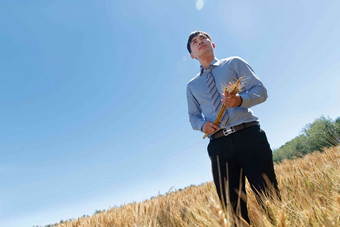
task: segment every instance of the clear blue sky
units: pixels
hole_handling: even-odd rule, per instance
[[[335,119],[340,114],[340,25],[339,20],[340,2],[333,0],[318,1],[220,0],[127,1],[41,0],[0,0],[0,223],[0,227],[44,225],[84,215],[92,215],[95,211],[134,201],[140,201],[166,192],[171,188],[177,189],[212,180],[206,148],[209,140],[202,140],[203,134],[192,130],[188,120],[186,98],[186,83],[199,71],[199,63],[189,57],[186,47],[187,35],[194,30],[205,30],[211,35],[216,45],[215,54],[219,59],[231,56],[240,56],[250,64],[267,88],[269,96],[268,101],[252,109],[259,118],[273,148],[277,148],[301,133],[303,127],[322,115]]]

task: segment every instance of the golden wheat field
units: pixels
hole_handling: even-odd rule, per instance
[[[291,160],[287,160],[275,166],[277,176],[282,198],[281,202],[276,199],[269,200],[265,198],[266,210],[261,209],[248,185],[247,184],[249,217],[251,221],[251,226],[340,226],[340,146],[327,149],[322,153],[316,152],[299,159]],[[227,213],[221,210],[213,182],[209,182],[199,186],[191,187],[182,190],[173,192],[139,203],[135,203],[129,204],[93,215],[92,217],[87,217],[79,218],[71,222],[67,222],[57,225],[61,227],[78,227],[92,226],[90,227],[113,226],[181,226],[233,226],[233,217]]]

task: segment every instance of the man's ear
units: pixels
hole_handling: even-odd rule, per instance
[[[212,47],[215,48],[215,44],[213,43],[212,42]]]
[[[193,59],[197,58],[192,54],[194,53],[190,53],[191,58]]]

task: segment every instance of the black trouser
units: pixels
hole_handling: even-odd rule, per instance
[[[274,171],[272,156],[272,152],[264,131],[258,126],[253,126],[234,133],[228,136],[224,136],[210,141],[208,147],[208,151],[212,164],[213,179],[220,199],[223,204],[227,207],[226,192],[226,183],[228,178],[228,184],[229,198],[234,211],[237,215],[238,200],[241,216],[250,224],[246,203],[245,178],[246,176],[254,192],[259,203],[260,201],[259,193],[266,193],[267,184],[263,174],[267,176],[270,182],[274,186],[274,190],[280,197],[278,189],[276,177]],[[239,191],[241,189],[241,197],[239,200]]]

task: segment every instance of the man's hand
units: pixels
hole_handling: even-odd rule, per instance
[[[238,94],[234,95],[228,94],[227,93],[222,95],[222,102],[224,106],[225,104],[225,106],[230,108],[239,106],[241,105],[243,100],[242,99],[240,95]]]
[[[218,125],[217,125],[212,122],[208,121],[204,123],[202,127],[202,129],[205,134],[209,134],[209,135],[214,133],[215,131],[220,129]]]

